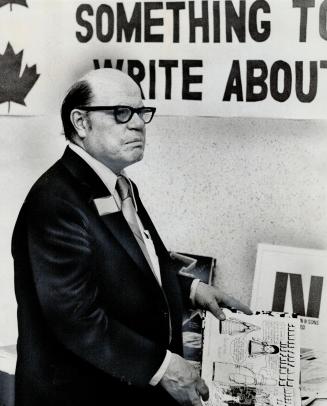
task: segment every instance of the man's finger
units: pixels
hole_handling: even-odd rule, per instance
[[[222,303],[227,306],[231,308],[235,308],[235,309],[239,310],[248,315],[252,315],[253,313],[251,309],[246,305],[242,303],[236,299],[231,296],[227,295],[224,295],[222,299]]]
[[[197,391],[204,401],[207,401],[209,398],[209,389],[204,380],[200,378],[199,379],[196,385],[196,387]]]
[[[192,390],[192,392],[190,394],[190,404],[193,406],[202,406],[202,405],[199,395],[196,390]]]
[[[226,317],[223,311],[218,304],[219,303],[215,300],[214,300],[210,302],[208,306],[208,310],[217,318],[222,321],[226,319]]]
[[[194,406],[203,406],[199,397],[197,395],[197,397],[192,399],[191,401],[191,405]]]

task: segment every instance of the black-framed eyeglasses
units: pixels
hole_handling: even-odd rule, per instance
[[[155,107],[143,107],[135,108],[130,106],[122,105],[118,105],[114,106],[79,106],[75,108],[87,111],[108,111],[112,110],[115,118],[117,122],[122,124],[130,121],[135,112],[142,119],[145,124],[148,124],[152,119],[155,113],[156,109]]]

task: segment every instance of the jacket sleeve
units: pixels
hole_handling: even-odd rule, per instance
[[[55,197],[51,199],[32,199],[27,203],[27,234],[32,272],[41,309],[48,324],[59,341],[68,349],[97,368],[121,380],[140,386],[147,385],[160,366],[166,355],[166,348],[160,346],[130,329],[117,320],[110,317],[99,304],[97,286],[91,271],[92,247],[92,238],[89,233],[87,220],[79,208],[64,200]]]

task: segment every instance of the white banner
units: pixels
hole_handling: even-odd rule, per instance
[[[160,1],[73,0],[1,0],[0,8],[0,114],[27,115],[57,113],[63,96],[68,86],[88,70],[101,67],[116,67],[129,73],[141,86],[146,105],[156,106],[160,115],[243,116],[302,118],[325,118],[327,95],[327,1],[302,0]]]

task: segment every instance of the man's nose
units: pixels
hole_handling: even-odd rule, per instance
[[[129,128],[136,128],[142,130],[145,126],[145,124],[142,118],[135,112],[134,112],[131,118],[128,123]]]

